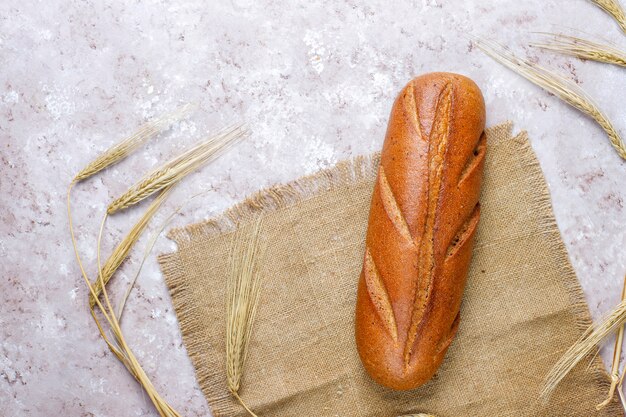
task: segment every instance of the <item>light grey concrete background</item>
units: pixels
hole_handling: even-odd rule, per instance
[[[594,97],[620,130],[626,135],[624,104],[626,73],[620,68],[543,53],[524,46],[534,31],[581,29],[607,39],[626,49],[626,38],[605,14],[585,0],[473,1],[354,1],[350,0],[293,2],[238,0],[214,2],[197,1],[35,2],[4,0],[0,5],[0,414],[10,416],[157,416],[144,393],[103,345],[84,303],[87,295],[71,251],[65,208],[65,190],[73,175],[100,152],[134,130],[138,125],[187,101],[199,102],[200,110],[123,163],[78,187],[73,197],[79,246],[90,271],[94,272],[96,229],[107,203],[152,166],[161,163],[224,122],[241,117],[249,122],[253,133],[249,140],[214,164],[187,179],[157,217],[152,229],[183,199],[205,188],[210,192],[191,203],[174,224],[180,225],[213,216],[256,190],[328,167],[341,160],[380,149],[392,100],[401,87],[414,75],[437,70],[461,72],[476,80],[485,94],[489,125],[512,119],[516,129],[527,129],[551,190],[556,218],[595,319],[617,304],[626,266],[626,164],[614,153],[602,131],[590,120],[471,48],[466,33],[492,37],[576,81]],[[208,410],[183,347],[172,306],[153,254],[149,259],[130,300],[124,325],[130,343],[159,391],[185,416],[207,416]],[[107,225],[103,250],[106,254],[143,209],[116,216]],[[145,237],[112,285],[115,295],[135,273]],[[171,242],[161,238],[155,252],[173,250]]]

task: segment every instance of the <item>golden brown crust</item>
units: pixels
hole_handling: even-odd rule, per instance
[[[459,310],[480,211],[478,200],[486,146],[484,133],[485,115],[483,98],[476,84],[466,77],[449,73],[432,73],[415,78],[400,93],[393,106],[382,152],[379,172],[372,198],[366,242],[366,252],[357,294],[356,319],[356,342],[361,359],[367,371],[377,382],[395,389],[412,389],[428,381],[438,368],[459,326]]]

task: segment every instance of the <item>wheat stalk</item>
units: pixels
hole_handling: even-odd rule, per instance
[[[565,102],[594,119],[607,134],[610,142],[621,158],[626,159],[626,146],[615,128],[608,118],[599,108],[587,93],[576,84],[569,80],[536,64],[522,60],[497,43],[481,39],[474,39],[474,43],[484,52],[498,62],[546,90],[552,93]]]
[[[227,281],[227,314],[226,337],[226,353],[227,385],[230,392],[252,416],[257,417],[248,407],[238,394],[245,365],[254,320],[257,309],[262,280],[259,266],[265,247],[260,238],[260,233],[262,226],[262,218],[260,217],[251,225],[239,227],[238,231],[234,234],[230,254],[231,273]]]
[[[620,379],[619,368],[621,357],[622,346],[624,337],[624,325],[620,325],[617,336],[615,341],[612,364],[610,375],[611,379],[611,384],[607,398],[601,403],[596,406],[597,411],[598,410],[602,409],[612,401],[616,387],[619,387],[621,392],[621,385],[623,378],[623,374]],[[621,299],[622,301],[626,300],[626,274],[624,277]],[[624,409],[626,412],[626,407]]]
[[[174,183],[195,170],[200,166],[216,158],[247,135],[247,129],[242,125],[234,125],[223,130],[216,135],[211,137],[168,162],[161,167],[149,173],[108,206],[107,212],[111,214],[134,205],[156,192]]]
[[[547,399],[563,378],[606,337],[615,332],[623,325],[626,320],[626,301],[622,301],[600,324],[590,326],[576,343],[570,347],[554,366],[547,375],[540,396]]]
[[[112,309],[104,281],[98,252],[98,261],[100,286],[106,302],[106,306],[102,304],[85,270],[77,248],[77,244],[73,227],[73,222],[71,212],[71,192],[74,182],[73,180],[68,188],[67,197],[67,211],[69,223],[69,227],[73,248],[82,277],[90,293],[90,298],[94,300],[96,305],[101,312],[106,322],[113,333],[115,340],[111,341],[108,336],[99,320],[94,307],[90,308],[91,314],[101,336],[111,351],[124,365],[142,386],[154,405],[161,417],[181,417],[157,392],[152,383],[139,364],[134,354],[125,341],[123,334],[118,321]]]
[[[125,340],[118,318],[115,314],[108,295],[106,284],[125,258],[150,219],[165,199],[174,183],[186,175],[187,171],[179,172],[175,180],[161,188],[162,191],[139,221],[117,247],[103,269],[100,257],[100,245],[105,222],[108,214],[105,213],[100,229],[97,246],[98,276],[96,282],[92,283],[87,274],[78,251],[74,229],[71,208],[71,192],[76,183],[93,175],[124,158],[139,147],[149,137],[154,134],[154,130],[148,128],[117,145],[109,149],[83,170],[71,181],[67,191],[67,210],[70,234],[73,248],[82,277],[89,291],[90,307],[90,312],[101,336],[111,351],[137,380],[142,386],[161,417],[181,417],[178,413],[161,397],[139,363]],[[110,339],[97,314],[96,307],[100,312],[115,339]],[[103,295],[104,303],[100,299],[99,294]],[[174,115],[172,120],[181,116]]]
[[[108,321],[118,346],[124,355],[125,361],[122,361],[130,372],[139,382],[147,393],[158,412],[163,417],[181,417],[159,394],[137,360],[134,354],[126,342],[118,320],[115,315],[105,286],[101,281],[102,291],[106,304],[106,311],[103,307],[101,303],[97,303],[103,313],[107,313],[110,318]],[[100,248],[98,247],[98,266],[100,273],[98,278],[102,281],[102,272],[99,254]],[[95,311],[91,308],[92,316],[96,319]],[[99,244],[101,237],[101,232],[98,243]]]
[[[621,27],[622,31],[626,33],[626,14],[620,3],[616,0],[589,0],[595,4],[602,9],[616,20],[620,27]]]
[[[130,251],[149,222],[156,212],[167,198],[173,186],[169,186],[161,191],[157,197],[155,198],[146,211],[117,246],[107,260],[101,270],[101,279],[96,280],[94,283],[95,296],[99,296],[115,272],[127,257]],[[95,304],[95,298],[90,295],[89,300],[90,307],[93,308]]]
[[[100,250],[104,226],[109,213],[105,213],[101,224],[97,242],[97,254],[99,275],[97,280],[93,285],[90,296],[90,306],[92,314],[104,338],[104,332],[97,319],[94,304],[98,306],[105,316],[117,343],[116,349],[122,354],[117,355],[127,368],[140,383],[161,415],[165,417],[179,417],[178,413],[160,396],[136,359],[132,351],[126,342],[119,323],[128,292],[124,297],[116,316],[106,289],[106,285],[114,273],[124,260],[151,218],[165,200],[174,185],[192,170],[181,170],[176,177],[162,188],[160,193],[140,219],[113,252],[103,267],[101,263]],[[197,147],[184,154],[192,160],[196,157],[196,153],[200,153],[204,149]],[[98,298],[102,293],[105,303],[104,307]],[[110,348],[114,347],[111,342],[107,342]],[[211,159],[207,158],[205,162]],[[220,149],[224,148],[223,144]]]
[[[544,42],[532,43],[529,45],[531,46],[560,53],[577,57],[581,59],[591,60],[626,67],[626,54],[612,45],[601,44],[596,42],[564,34],[560,34],[540,33],[548,38]]]
[[[195,108],[195,105],[187,104],[178,109],[155,120],[147,123],[140,128],[136,133],[112,146],[97,157],[75,176],[74,182],[79,182],[88,178],[108,167],[120,161],[144,144],[155,135],[168,128],[175,122],[183,118]]]
[[[617,390],[623,409],[626,410],[626,399],[623,392],[623,384],[624,378],[626,375],[626,368],[624,368],[621,375],[617,386]]]

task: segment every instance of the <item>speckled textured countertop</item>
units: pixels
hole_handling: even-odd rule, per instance
[[[626,134],[624,106],[626,72],[620,68],[553,55],[522,47],[533,31],[578,28],[601,35],[626,49],[626,38],[603,12],[583,0],[565,2],[553,0],[452,2],[429,0],[393,2],[353,0],[294,2],[238,0],[217,2],[119,1],[107,5],[68,1],[30,2],[7,0],[0,3],[0,338],[0,414],[7,416],[157,416],[146,396],[103,344],[87,310],[85,289],[71,251],[65,207],[65,190],[72,176],[100,152],[134,130],[138,125],[187,101],[199,102],[200,110],[115,168],[77,187],[73,197],[79,247],[91,272],[95,267],[95,243],[98,225],[107,203],[146,170],[176,154],[213,128],[238,117],[247,119],[253,132],[248,141],[210,166],[188,178],[158,214],[152,230],[187,196],[207,188],[208,193],[192,202],[174,222],[177,226],[214,215],[256,190],[310,173],[346,158],[379,150],[394,94],[414,75],[433,70],[457,71],[473,78],[484,89],[490,126],[512,118],[517,129],[527,129],[550,187],[556,218],[595,319],[617,304],[626,266],[626,167],[594,123],[470,47],[468,31],[497,39],[577,81],[600,103],[622,133]],[[209,415],[183,346],[169,297],[153,253],[149,259],[130,298],[123,324],[129,341],[156,387],[184,417]],[[142,208],[115,217],[107,224],[103,253],[107,253],[141,212]],[[115,279],[112,292],[117,295],[136,270],[147,236]],[[174,249],[164,237],[158,242],[155,253]]]

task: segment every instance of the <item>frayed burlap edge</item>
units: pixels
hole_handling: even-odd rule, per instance
[[[524,130],[512,137],[512,122],[508,121],[503,124],[493,127],[492,130],[505,129],[511,139],[519,144],[520,158],[523,165],[527,166],[529,190],[535,190],[532,194],[532,209],[539,212],[540,228],[550,248],[550,252],[559,267],[562,276],[562,280],[570,299],[570,311],[575,319],[575,323],[581,334],[593,323],[584,294],[570,260],[553,213],[552,203],[550,193],[538,160],[531,145],[527,132]],[[610,383],[610,378],[604,366],[596,348],[591,352],[592,358],[586,370],[602,390],[608,394]],[[618,415],[622,415],[623,411],[616,395],[611,403],[606,407],[607,411],[614,412]],[[569,346],[562,346],[563,354]]]
[[[256,193],[237,204],[215,218],[180,228],[172,229],[167,236],[181,246],[188,243],[198,236],[209,237],[232,231],[236,224],[248,221],[253,217],[257,215],[275,211],[297,204],[320,193],[374,178],[376,174],[381,154],[376,153],[370,156],[359,156],[351,160],[343,161],[331,168],[298,179],[287,184],[274,186]]]
[[[351,160],[341,162],[333,167],[282,185],[278,185],[257,192],[213,219],[171,230],[167,236],[180,247],[189,244],[197,237],[210,237],[233,231],[238,223],[250,221],[254,216],[273,212],[300,203],[320,193],[375,179],[380,159],[380,152],[367,156],[359,156]],[[581,333],[593,322],[591,318],[582,289],[570,262],[553,214],[550,194],[539,164],[525,130],[512,137],[513,122],[507,121],[487,129],[490,143],[492,147],[507,139],[519,143],[519,157],[523,164],[529,167],[528,189],[536,191],[532,194],[533,207],[539,214],[542,230],[563,276],[563,282],[570,299],[570,310]],[[179,323],[184,344],[195,369],[197,380],[206,398],[212,398],[211,411],[218,410],[232,401],[220,384],[225,384],[225,376],[216,372],[217,366],[211,366],[213,361],[210,354],[211,346],[200,346],[194,342],[196,332],[202,332],[205,325],[192,310],[191,293],[186,283],[184,267],[178,251],[159,255],[158,261],[165,276]],[[607,392],[611,381],[595,349],[593,358],[587,370],[599,387]],[[621,409],[615,398],[605,410],[620,413]],[[563,352],[570,346],[563,346]]]

